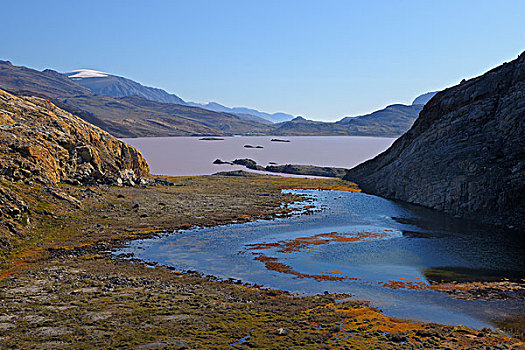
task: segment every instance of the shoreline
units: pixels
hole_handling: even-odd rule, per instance
[[[165,231],[250,221],[290,215],[280,204],[297,202],[300,198],[280,193],[283,188],[320,188],[357,190],[342,180],[310,179],[258,176],[243,178],[212,176],[165,178],[173,186],[128,187],[59,185],[62,191],[82,201],[80,210],[57,199],[46,204],[46,212],[34,224],[40,239],[11,256],[10,276],[0,269],[0,298],[6,301],[0,309],[0,345],[19,347],[33,343],[45,343],[51,346],[74,346],[81,338],[87,348],[110,342],[131,348],[146,344],[157,348],[226,347],[250,335],[245,341],[234,346],[266,346],[276,343],[305,348],[352,345],[361,347],[404,348],[411,346],[449,346],[492,345],[508,342],[510,348],[518,342],[496,332],[486,330],[478,331],[459,326],[446,326],[391,318],[368,306],[366,302],[351,301],[333,304],[337,295],[296,296],[285,292],[244,285],[236,281],[217,281],[212,277],[189,272],[181,273],[162,266],[148,266],[143,262],[123,260],[104,252],[127,241],[154,236]],[[108,330],[113,330],[117,336],[108,338]]]

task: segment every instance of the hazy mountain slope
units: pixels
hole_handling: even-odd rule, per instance
[[[257,116],[271,121],[275,123],[280,122],[292,120],[294,116],[289,114],[280,112],[274,113],[268,113],[248,108],[242,107],[231,107],[232,113],[239,114],[248,114]]]
[[[243,120],[237,116],[231,114],[211,111],[201,108],[179,105],[168,103],[161,103],[142,99],[142,98],[131,96],[120,99],[121,101],[139,108],[145,108],[149,110],[154,111],[159,115],[158,120],[167,123],[172,123],[171,116],[176,115],[181,119],[190,122],[199,123],[206,127],[212,128],[218,132],[215,133],[225,135],[264,133],[269,130],[268,125],[248,120]]]
[[[429,92],[421,95],[415,98],[412,104],[414,105],[418,104],[425,105],[430,99],[436,95],[439,91],[435,91],[433,92]]]
[[[254,115],[239,113],[234,113],[234,115],[238,116],[240,119],[247,120],[255,121],[260,123],[267,124],[273,124],[273,122],[267,119],[259,117]]]
[[[309,134],[324,135],[345,135],[368,136],[382,136],[395,137],[400,135],[410,128],[422,108],[422,105],[404,105],[398,104],[389,106],[383,109],[370,114],[356,117],[347,117],[333,123],[307,120],[300,117],[296,118],[291,121],[277,124],[274,133],[284,135],[305,135]]]
[[[185,104],[183,100],[177,96],[169,93],[161,89],[152,87],[148,87],[129,79],[122,77],[100,72],[87,70],[75,70],[64,74],[80,85],[87,88],[96,94],[100,94],[112,97],[138,96],[150,100],[166,103]]]
[[[108,96],[95,94],[88,89],[79,85],[64,75],[51,70],[41,72],[24,67],[16,67],[5,61],[0,61],[0,88],[12,91],[26,90],[33,94],[39,94],[67,107],[70,111],[81,110],[80,117],[92,116],[90,121],[107,130],[117,137],[159,136],[202,135],[226,135],[246,133],[264,133],[269,128],[265,125],[251,121],[242,120],[235,115],[210,111],[201,108],[170,104],[161,107],[162,103],[153,102],[140,97],[126,98],[113,98]]]
[[[274,125],[273,133],[276,135],[287,135],[291,136],[298,135],[296,136],[305,135],[348,135],[347,128],[336,123],[328,122],[324,122],[308,120],[302,117],[297,117],[292,120]]]
[[[350,117],[344,118],[336,123],[346,126],[350,132],[358,134],[399,136],[408,130],[412,125],[418,116],[423,107],[422,105],[409,105],[395,104],[374,112],[370,114],[356,117]]]
[[[221,112],[231,113],[237,115],[241,117],[251,116],[259,118],[275,123],[292,120],[294,117],[291,115],[284,113],[272,113],[274,114],[258,111],[258,110],[242,107],[234,107],[230,108],[215,102],[202,103],[188,102],[186,104],[191,106],[195,106],[203,108],[210,110]],[[260,121],[256,119],[252,119],[252,120]]]
[[[357,182],[365,191],[418,204],[459,215],[474,217],[479,220],[525,227],[525,52],[515,60],[502,65],[480,76],[438,93],[425,107],[411,129],[394,143],[389,149],[376,157],[350,170],[344,179]]]

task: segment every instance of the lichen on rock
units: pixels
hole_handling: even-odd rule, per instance
[[[12,181],[29,180],[45,184],[57,183],[62,181],[84,183],[116,183],[118,178],[125,172],[127,181],[131,170],[135,179],[149,174],[149,167],[139,151],[112,136],[106,132],[61,109],[44,99],[33,97],[19,98],[0,90],[0,174]]]

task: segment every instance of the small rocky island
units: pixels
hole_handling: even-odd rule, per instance
[[[221,165],[225,164],[234,165],[241,165],[251,170],[264,171],[275,173],[289,174],[321,177],[340,178],[344,177],[348,170],[347,168],[326,167],[307,165],[300,165],[292,164],[278,165],[271,161],[267,166],[258,165],[256,161],[246,158],[243,159],[236,159],[232,161],[223,161],[220,159],[216,159],[213,164]]]
[[[283,142],[287,143],[285,142],[290,142],[290,140],[284,139],[273,138],[272,140],[271,138],[271,142]]]
[[[200,138],[199,140],[204,141],[220,141],[224,140],[224,138],[214,137],[202,137],[204,138]]]

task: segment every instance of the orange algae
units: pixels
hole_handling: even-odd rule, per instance
[[[266,269],[269,270],[292,275],[296,276],[298,278],[309,278],[313,279],[317,281],[334,281],[353,280],[357,280],[357,278],[352,278],[344,276],[334,276],[322,274],[307,274],[299,272],[294,269],[288,265],[278,262],[278,258],[265,256],[261,253],[254,253],[254,255],[258,255],[253,259],[264,263]]]
[[[332,281],[357,280],[367,284],[372,282],[363,281],[359,278],[344,276],[347,271],[341,271],[334,269],[325,271],[321,274],[310,274],[297,271],[285,264],[280,262],[278,258],[267,256],[257,251],[273,249],[277,252],[286,254],[302,252],[307,253],[314,253],[318,250],[315,247],[334,242],[353,242],[383,239],[391,235],[394,230],[386,229],[380,232],[374,232],[364,231],[350,234],[346,233],[332,232],[297,238],[291,240],[266,243],[258,243],[246,245],[246,249],[251,251],[257,261],[264,263],[266,269],[293,275],[299,278],[310,278],[320,281]],[[419,277],[410,282],[406,277],[401,277],[397,280],[380,281],[376,283],[383,287],[393,289],[406,289],[422,291],[429,290],[448,293],[454,298],[472,299],[485,298],[499,299],[513,297],[505,295],[505,292],[513,292],[525,290],[525,284],[507,281],[498,282],[436,283],[429,283]]]
[[[389,235],[384,232],[372,232],[365,231],[352,234],[335,232],[318,234],[313,236],[305,237],[300,237],[287,241],[283,241],[268,243],[258,243],[246,245],[249,250],[257,250],[277,248],[277,252],[285,253],[300,252],[315,252],[312,246],[317,246],[327,244],[331,242],[353,242],[375,240],[385,238]]]
[[[283,253],[294,253],[298,252],[315,253],[317,249],[313,247],[336,242],[355,242],[385,238],[388,234],[384,232],[372,232],[364,231],[351,234],[335,232],[317,234],[317,235],[305,237],[299,237],[291,240],[266,243],[256,243],[246,245],[246,249],[251,251],[266,250],[276,248],[276,252]],[[283,273],[294,275],[300,278],[311,278],[320,281],[327,281],[360,280],[354,277],[342,276],[346,271],[341,271],[334,269],[327,271],[327,274],[308,274],[299,272],[293,269],[288,265],[278,262],[278,258],[267,256],[259,252],[252,252],[254,259],[265,264],[266,269]]]
[[[525,284],[507,281],[493,282],[469,282],[459,283],[455,282],[443,283],[427,283],[420,281],[413,282],[409,281],[403,281],[401,277],[399,280],[389,280],[386,282],[377,282],[380,286],[393,289],[407,289],[423,291],[430,290],[447,293],[453,298],[471,300],[482,299],[489,300],[515,298],[517,294],[511,294],[515,292],[520,293],[525,290]]]
[[[306,314],[331,311],[332,312],[345,315],[346,317],[342,322],[342,326],[339,332],[334,334],[335,339],[339,335],[343,335],[349,332],[354,332],[365,324],[367,334],[376,332],[383,333],[393,333],[419,330],[424,328],[422,324],[416,321],[412,321],[403,319],[398,319],[383,315],[379,310],[369,306],[347,307],[342,306],[338,303],[331,303],[303,311]]]
[[[8,277],[14,273],[14,270],[12,269],[4,271],[3,270],[0,274],[0,281]]]

